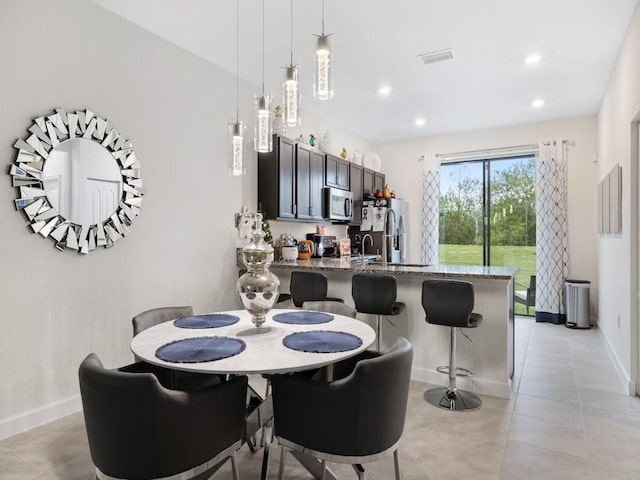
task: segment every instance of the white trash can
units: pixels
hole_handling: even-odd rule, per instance
[[[566,322],[565,326],[568,328],[585,329],[590,329],[590,281],[570,279],[565,280],[565,300]]]

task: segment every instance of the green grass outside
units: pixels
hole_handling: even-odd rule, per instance
[[[535,246],[491,246],[491,266],[508,266],[521,268],[516,277],[516,290],[524,290],[529,284],[530,276],[536,274],[536,265]],[[440,264],[482,265],[482,246],[478,245],[449,245],[439,244],[439,260]],[[527,310],[524,305],[515,303],[516,314],[525,315]],[[530,309],[530,313],[533,313],[533,309]]]

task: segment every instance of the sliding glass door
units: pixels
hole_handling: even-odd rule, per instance
[[[479,160],[442,164],[440,172],[440,236],[439,255],[441,264],[453,264],[499,266],[513,266],[521,269],[516,279],[516,313],[534,315],[536,217],[535,212],[535,156]]]

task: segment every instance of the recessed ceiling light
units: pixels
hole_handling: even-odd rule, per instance
[[[391,90],[392,90],[390,86],[386,85],[383,85],[378,89],[378,93],[382,96],[386,96],[390,94]]]
[[[525,64],[529,65],[533,65],[538,63],[541,61],[542,57],[540,54],[534,53],[529,55],[525,58]]]
[[[537,99],[533,101],[532,100],[531,106],[534,108],[541,108],[545,103],[545,101],[541,99]]]
[[[415,125],[418,126],[423,126],[426,122],[427,121],[423,118],[417,118],[415,121]]]

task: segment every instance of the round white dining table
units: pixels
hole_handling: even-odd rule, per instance
[[[375,331],[364,322],[352,318],[331,313],[332,318],[329,322],[316,324],[296,324],[282,323],[273,319],[274,315],[289,312],[305,312],[298,309],[270,310],[264,325],[259,329],[252,324],[250,314],[244,310],[215,312],[239,317],[238,322],[231,325],[212,328],[182,328],[174,325],[174,320],[153,326],[136,335],[131,342],[131,349],[134,354],[149,363],[172,369],[195,372],[225,374],[271,374],[301,371],[325,366],[355,355],[367,349],[375,340]],[[197,363],[181,363],[164,361],[157,357],[156,353],[159,348],[169,343],[189,338],[219,336],[242,340],[246,345],[243,351],[238,354],[217,360]],[[332,353],[306,352],[292,349],[284,345],[283,340],[287,335],[298,332],[319,331],[346,332],[363,340],[359,347],[349,350]],[[319,312],[308,312],[314,314]]]

